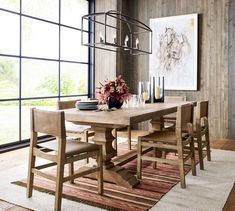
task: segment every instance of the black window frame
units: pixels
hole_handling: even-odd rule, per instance
[[[72,97],[80,97],[82,96],[93,97],[94,93],[94,65],[93,67],[94,59],[94,48],[88,48],[88,62],[83,62],[64,60],[60,59],[61,39],[61,27],[71,28],[69,29],[77,30],[81,32],[81,28],[72,27],[61,23],[61,0],[59,0],[59,23],[40,18],[29,15],[22,13],[22,0],[20,0],[20,12],[17,12],[0,7],[0,11],[9,12],[7,13],[19,15],[20,22],[19,25],[20,37],[19,42],[19,55],[7,54],[1,54],[0,52],[0,57],[13,58],[19,58],[19,98],[12,98],[0,99],[0,102],[14,101],[18,101],[19,105],[19,122],[18,126],[19,134],[19,139],[20,140],[0,145],[0,152],[3,152],[23,147],[28,146],[30,138],[22,140],[22,133],[21,135],[22,127],[22,114],[21,116],[22,101],[27,100],[50,99],[58,99]],[[22,17],[25,17],[57,25],[59,26],[59,45],[58,43],[59,50],[59,54],[58,59],[53,59],[37,57],[22,56]],[[22,98],[22,59],[29,59],[40,60],[53,61],[58,62],[58,95],[52,96],[34,97],[30,97]],[[61,95],[60,82],[61,78],[60,75],[61,71],[60,67],[62,62],[80,64],[84,64],[88,66],[88,94],[68,95]],[[95,0],[88,0],[88,13],[93,13],[95,9]],[[87,33],[88,33],[88,39],[93,39],[91,33],[92,27],[89,24]],[[44,140],[48,136],[42,136],[41,139]]]

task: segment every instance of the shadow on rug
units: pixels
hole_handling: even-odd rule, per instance
[[[174,186],[180,181],[179,176],[179,172],[177,167],[163,164],[158,164],[156,169],[153,169],[150,162],[143,162],[143,171],[142,178],[139,185],[134,188],[129,188],[121,187],[117,185],[110,183],[104,182],[104,195],[101,196],[97,194],[97,181],[92,179],[84,178],[79,178],[75,180],[75,184],[71,184],[68,182],[63,184],[63,197],[72,200],[88,204],[94,206],[104,208],[110,210],[127,210],[129,211],[140,210],[140,211],[149,209],[153,206]],[[55,183],[49,180],[36,176],[35,175],[34,184],[34,189],[52,194],[54,194],[55,187]],[[133,161],[123,166],[135,175],[136,173],[136,160]],[[26,187],[26,179],[25,179],[11,183]],[[127,151],[127,144],[121,144],[121,152]],[[189,164],[186,168],[186,174],[191,170]],[[167,155],[171,156],[173,160],[175,156],[172,154]]]

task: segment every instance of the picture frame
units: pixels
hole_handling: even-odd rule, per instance
[[[183,15],[159,18],[150,19],[150,27],[153,31],[152,38],[152,53],[149,60],[149,72],[150,76],[164,76],[165,80],[165,90],[197,90],[198,47],[198,14],[186,14],[188,15]]]

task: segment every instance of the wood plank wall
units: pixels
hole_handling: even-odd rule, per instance
[[[165,95],[186,95],[188,100],[201,100],[208,99],[210,103],[209,115],[210,121],[211,134],[213,137],[224,138],[228,136],[228,22],[229,0],[149,0],[129,0],[129,6],[128,8],[132,10],[132,15],[138,19],[149,25],[149,19],[154,18],[186,14],[197,13],[199,14],[199,61],[198,65],[199,69],[198,79],[199,91],[167,91]],[[133,67],[131,68],[130,77],[135,76],[131,82],[132,89],[136,89],[136,81],[148,79],[149,60],[149,56],[139,56],[137,57],[133,57]]]
[[[210,131],[212,137],[221,138],[227,138],[229,133],[229,102],[228,98],[229,82],[228,42],[229,12],[229,5],[235,0],[123,0],[121,7],[123,11],[127,11],[128,15],[132,16],[149,25],[149,18],[155,18],[169,16],[197,13],[199,14],[199,30],[198,81],[198,91],[167,91],[165,95],[186,95],[188,100],[201,100],[208,99],[210,103],[209,105]],[[137,82],[143,80],[147,80],[149,76],[149,59],[148,55],[137,56],[117,55],[115,60],[117,67],[116,74],[122,73],[131,88],[132,92],[137,92]],[[95,74],[99,79],[104,78],[102,71],[104,66],[104,55],[100,56],[96,54],[96,70]],[[113,59],[106,65],[110,65],[105,73],[107,76],[109,71],[114,67]],[[109,2],[109,0],[97,0],[96,5],[103,2]],[[230,63],[230,69],[234,67],[234,62]],[[234,27],[233,33],[230,38],[234,40]],[[235,54],[233,44],[233,59]],[[234,5],[232,11],[234,19]],[[234,21],[229,27],[234,26]],[[112,73],[108,75],[111,76],[116,73]],[[234,107],[230,107],[234,112]],[[231,129],[235,129],[235,125]],[[121,0],[116,0],[120,3]],[[120,9],[120,4],[118,8]],[[235,121],[235,116],[233,120]]]
[[[229,99],[229,117],[228,115],[229,121],[229,137],[235,139],[235,0],[234,0],[230,2],[229,17]]]
[[[94,61],[95,66],[94,71],[95,69],[95,85],[98,85],[99,82],[103,82],[106,78],[111,79],[116,77],[116,53],[114,52],[102,50],[98,49],[100,50],[95,50],[95,56]],[[98,12],[103,12],[111,10],[117,10],[117,0],[96,0],[95,3],[95,11]],[[99,29],[97,30],[96,28],[96,33],[100,33]]]

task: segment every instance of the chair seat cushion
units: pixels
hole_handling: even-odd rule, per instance
[[[99,150],[99,145],[85,142],[81,142],[73,140],[67,140],[66,143],[66,156],[69,156],[81,154],[86,152],[90,152],[94,151]],[[38,145],[38,146],[49,149],[54,151],[58,151],[58,141],[56,140],[51,140],[53,141],[46,142],[39,144]]]
[[[92,127],[85,125],[78,125],[71,122],[66,121],[65,123],[66,131],[66,132],[71,133],[77,133],[81,134],[79,133],[84,133],[85,130],[88,130]]]

